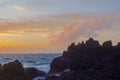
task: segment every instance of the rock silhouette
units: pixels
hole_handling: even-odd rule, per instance
[[[17,59],[16,61],[4,64],[5,65],[1,65],[0,70],[0,80],[31,80],[36,77],[38,76],[45,75],[45,73],[41,71],[36,70],[38,69],[32,68],[25,68],[27,69],[23,68],[23,66]]]
[[[16,61],[5,64],[1,67],[0,72],[0,80],[32,80],[30,76],[28,75],[27,74],[27,73],[24,69],[22,65],[19,61],[16,60]]]
[[[45,76],[47,74],[45,72],[37,70],[36,68],[32,67],[28,68],[25,69],[29,75],[33,78],[40,76]]]
[[[64,51],[62,56],[58,57],[54,59],[53,60],[50,65],[51,68],[49,72],[50,76],[52,73],[51,79],[49,76],[48,80],[52,79],[53,74],[60,73],[62,74],[58,77],[57,77],[54,79],[52,80],[120,80],[120,76],[119,78],[120,72],[120,43],[119,43],[115,46],[112,45],[112,41],[107,41],[100,45],[98,41],[94,40],[93,38],[89,38],[86,42],[79,43],[78,45],[75,45],[75,43],[73,43],[68,47],[67,51]],[[65,72],[68,68],[70,71]]]

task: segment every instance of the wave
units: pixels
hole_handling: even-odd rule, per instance
[[[62,54],[0,54],[0,63],[3,64],[14,61],[14,60],[18,60],[22,63],[25,68],[30,67],[34,67],[38,69],[39,70],[46,72],[48,72],[50,68],[50,65],[49,65],[53,59],[54,58],[61,55]]]

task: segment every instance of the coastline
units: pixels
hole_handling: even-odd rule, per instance
[[[90,38],[84,43],[85,42],[80,43],[77,45],[74,44],[76,43],[73,43],[69,46],[68,47],[67,51],[64,51],[63,54],[53,58],[50,62],[50,69],[48,72],[44,72],[33,67],[28,66],[27,68],[22,65],[18,60],[11,62],[5,64],[0,66],[0,80],[38,80],[118,80],[120,79],[119,74],[120,76],[120,43],[114,46],[112,46],[112,42],[111,41],[107,41],[100,45],[98,41],[97,41],[92,38]],[[46,60],[42,58],[41,58],[44,62]],[[49,56],[45,58],[49,58],[51,56]],[[33,63],[35,62],[33,61],[32,61]]]

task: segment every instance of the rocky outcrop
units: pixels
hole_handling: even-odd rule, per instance
[[[37,70],[36,68],[30,67],[31,68],[27,68],[25,69],[28,74],[33,78],[40,76],[45,76],[47,74],[45,72]]]
[[[101,68],[96,68],[92,67],[94,68],[90,68],[83,70],[74,70],[67,72],[63,73],[58,77],[55,78],[55,75],[53,79],[53,75],[51,78],[49,76],[48,80],[50,80],[52,77],[52,80],[120,80],[120,75],[119,77],[120,73],[120,64],[116,64],[110,65],[111,64],[107,65]]]
[[[50,73],[54,74],[52,73],[58,73],[62,71],[63,71],[63,70],[68,68],[68,60],[62,59],[61,57],[57,57],[59,58],[56,58],[53,60],[51,66],[50,64],[51,68]]]
[[[119,76],[117,75],[120,75],[120,68],[119,64],[120,58],[120,43],[119,43],[115,46],[112,45],[112,41],[107,41],[100,45],[98,41],[97,41],[92,38],[91,38],[84,42],[80,43],[77,45],[74,44],[76,43],[72,43],[68,48],[67,51],[64,51],[62,56],[55,58],[50,65],[51,68],[49,72],[49,76],[51,74],[55,74],[59,72],[61,72],[61,75],[58,77],[56,77],[52,75],[52,77],[48,79],[55,78],[52,80],[120,80]],[[67,72],[63,72],[67,69],[69,69],[71,70]],[[112,77],[113,79],[110,78]]]
[[[16,61],[8,63],[5,64],[0,67],[0,80],[31,80],[36,77],[38,76],[42,76],[46,74],[45,73],[41,71],[36,70],[38,69],[32,68],[28,68],[24,69],[22,64],[17,60]]]
[[[16,60],[16,61],[5,64],[1,67],[0,74],[0,80],[32,80],[32,78],[28,75],[27,74],[27,73],[24,69],[22,65],[19,61]]]

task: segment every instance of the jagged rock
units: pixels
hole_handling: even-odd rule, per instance
[[[70,61],[60,58],[62,57],[58,57],[58,58],[53,59],[52,63],[50,65],[51,71],[50,69],[49,74],[63,71],[63,70],[68,68],[68,62]]]
[[[87,40],[85,44],[84,42],[77,44],[79,45],[75,45],[75,43],[73,43],[69,46],[67,51],[64,51],[62,56],[54,59],[50,65],[51,65],[51,68],[49,73],[52,74],[56,73],[61,71],[61,72],[67,69],[70,69],[70,71],[66,73],[61,73],[62,75],[56,80],[120,80],[119,76],[117,75],[120,75],[120,66],[117,65],[119,65],[120,55],[120,43],[119,43],[115,46],[112,45],[112,41],[107,41],[100,45],[98,41],[97,41],[92,38],[91,38]],[[117,69],[114,69],[115,68]]]
[[[25,69],[29,75],[33,78],[40,76],[45,76],[47,74],[45,72],[37,70],[36,68],[30,67],[31,68],[27,68]]]
[[[120,43],[119,43],[115,46],[116,50],[115,51],[119,53],[120,47]]]
[[[107,41],[102,44],[102,47],[107,48],[111,47],[112,49],[112,41],[110,40],[111,41]]]
[[[120,48],[120,43],[119,44],[118,42],[117,47]]]
[[[92,38],[90,38],[90,39],[86,41],[86,47],[91,48],[97,48],[101,46],[98,41],[96,41]]]

